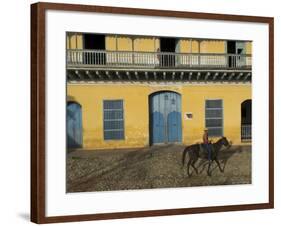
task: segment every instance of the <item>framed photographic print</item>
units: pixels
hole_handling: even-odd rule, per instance
[[[31,220],[36,223],[45,223],[168,215],[226,211],[274,208],[273,116],[273,18],[265,17],[216,14],[145,9],[47,3],[31,4],[31,126],[32,130],[31,149]]]

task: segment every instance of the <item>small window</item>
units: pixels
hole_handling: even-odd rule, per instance
[[[208,133],[210,137],[214,137],[223,136],[223,104],[222,100],[206,100],[205,105],[205,124],[208,129]]]
[[[103,105],[103,116],[104,124],[103,122],[104,132],[104,140],[120,140],[124,139],[124,119],[123,104],[123,100],[104,100]]]

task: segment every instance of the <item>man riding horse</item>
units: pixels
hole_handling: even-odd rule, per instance
[[[206,128],[204,129],[203,140],[203,148],[207,151],[208,155],[208,160],[211,161],[211,157],[213,149],[211,142],[209,141],[208,134],[208,128]]]
[[[221,168],[220,163],[218,159],[218,155],[223,148],[223,147],[227,148],[225,150],[231,147],[232,143],[228,141],[226,137],[222,137],[214,143],[210,143],[208,139],[208,134],[206,130],[204,131],[203,140],[203,145],[198,143],[197,144],[193,144],[186,147],[183,152],[182,159],[182,163],[183,167],[185,164],[185,160],[187,153],[189,157],[187,165],[187,170],[188,176],[192,176],[191,175],[189,170],[190,166],[195,170],[196,174],[198,174],[198,169],[194,166],[198,159],[205,159],[209,160],[209,162],[207,172],[208,175],[211,176],[211,170],[210,170],[212,162],[215,161],[218,166],[220,171],[223,172],[224,170],[225,169]],[[208,151],[207,155],[205,150],[205,148],[202,146],[205,146]]]

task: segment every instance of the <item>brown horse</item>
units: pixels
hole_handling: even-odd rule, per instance
[[[192,166],[196,173],[198,175],[198,171],[194,164],[196,163],[199,158],[202,159],[208,159],[208,156],[207,151],[203,150],[203,147],[199,147],[202,145],[200,144],[194,144],[189,146],[188,146],[184,149],[182,159],[182,163],[184,167],[184,165],[187,152],[189,156],[189,160],[187,164],[187,170],[188,176],[192,176],[191,175],[189,171],[190,166]],[[211,164],[214,160],[216,162],[221,172],[223,172],[223,170],[221,167],[217,157],[222,147],[225,146],[228,148],[231,146],[230,142],[228,141],[226,137],[222,137],[216,142],[210,145],[212,145],[211,151],[212,149],[211,157],[211,161],[209,161],[209,163],[207,173],[210,177],[211,175],[210,170]]]

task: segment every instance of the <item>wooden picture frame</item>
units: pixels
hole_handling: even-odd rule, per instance
[[[274,126],[274,112],[273,108],[274,98],[274,68],[274,19],[269,17],[247,16],[189,12],[177,11],[171,11],[148,9],[125,8],[85,5],[62,4],[50,3],[37,3],[31,5],[31,221],[37,223],[51,223],[77,221],[100,220],[126,218],[189,214],[212,212],[234,211],[258,209],[268,209],[274,207]],[[181,18],[203,19],[205,20],[228,21],[268,24],[269,30],[268,36],[269,42],[269,66],[268,70],[269,76],[269,97],[268,104],[269,116],[268,121],[269,125],[268,150],[269,155],[268,196],[268,202],[263,203],[217,206],[209,206],[189,208],[177,208],[152,210],[105,213],[95,213],[83,215],[46,216],[46,170],[46,112],[46,77],[45,73],[46,57],[46,12],[49,10],[58,10],[62,11],[87,13],[96,12],[108,14],[114,14],[138,16]]]

